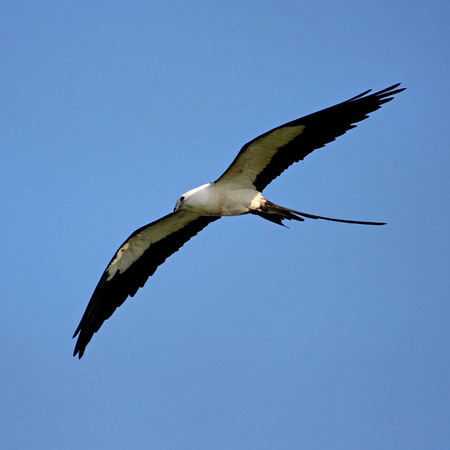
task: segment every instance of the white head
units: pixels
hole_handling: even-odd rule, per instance
[[[203,202],[205,191],[212,183],[208,183],[188,191],[181,196],[177,201],[174,210],[176,212],[181,209],[197,209],[197,207],[200,207]]]

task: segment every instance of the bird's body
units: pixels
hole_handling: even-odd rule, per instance
[[[306,218],[370,225],[380,225],[384,223],[335,219],[302,212],[276,205],[263,197],[262,190],[293,163],[301,160],[315,149],[322,147],[355,126],[354,124],[367,118],[368,114],[380,108],[382,104],[392,100],[392,96],[402,91],[398,84],[369,95],[367,91],[342,103],[282,125],[252,140],[243,147],[229,167],[216,181],[202,185],[185,193],[178,199],[173,212],[135,231],[121,246],[110,261],[93,294],[74,336],[79,336],[73,353],[81,358],[92,336],[122,303],[130,296],[134,296],[137,291],[166,259],[206,226],[222,216],[237,216],[250,213],[280,225],[286,220],[302,221]]]
[[[245,187],[235,186],[229,183],[209,183],[191,190],[182,195],[178,201],[174,211],[184,210],[207,216],[234,216],[246,214],[260,207],[263,201],[262,194],[253,187]]]

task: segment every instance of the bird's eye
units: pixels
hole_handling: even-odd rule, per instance
[[[185,197],[183,196],[182,197],[181,195],[180,200],[182,203],[185,199]]]

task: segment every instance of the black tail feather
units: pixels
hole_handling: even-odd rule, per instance
[[[269,221],[285,226],[282,222],[285,219],[303,221],[303,217],[311,219],[318,219],[336,222],[365,225],[374,225],[378,226],[387,224],[382,222],[362,221],[343,219],[339,219],[316,215],[302,212],[283,207],[266,200],[266,204],[261,210],[251,211]]]
[[[250,212],[261,217],[269,221],[285,227],[287,226],[282,222],[284,219],[291,220],[304,221],[304,219],[295,215],[291,213],[284,215],[274,213],[255,210]]]

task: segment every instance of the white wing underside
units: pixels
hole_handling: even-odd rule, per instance
[[[286,145],[302,133],[305,127],[304,125],[298,125],[294,126],[288,126],[276,129],[255,139],[248,144],[246,148],[244,147],[233,162],[216,183],[232,184],[241,187],[248,187],[252,186],[258,176],[270,162],[279,149]]]
[[[156,243],[173,233],[181,229],[191,222],[199,217],[199,215],[188,211],[181,210],[174,214],[169,215],[155,222],[130,238],[120,247],[115,256],[106,269],[108,274],[107,281],[111,280],[117,272],[122,273],[126,271],[134,262],[138,260],[151,245]]]

